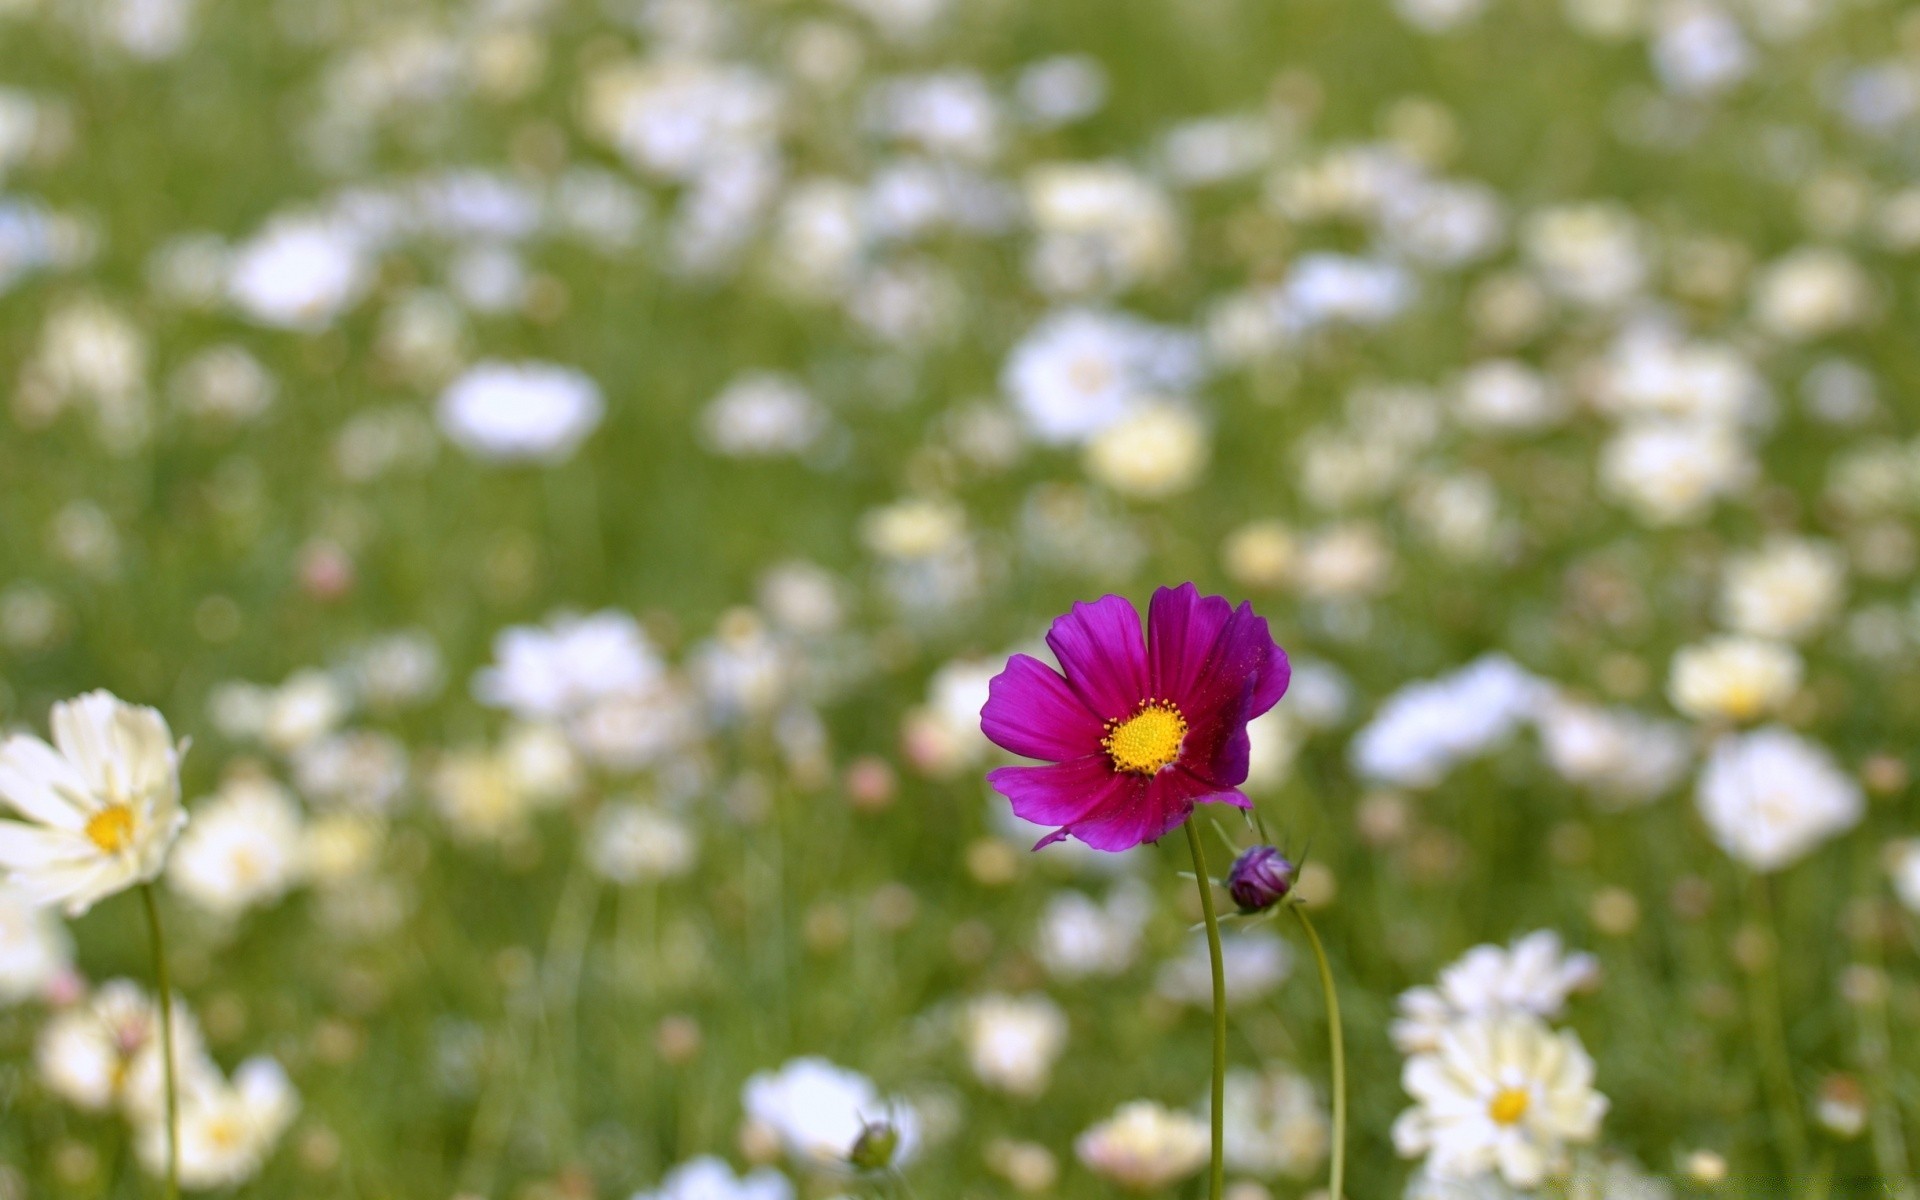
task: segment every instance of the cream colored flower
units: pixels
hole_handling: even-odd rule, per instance
[[[206,911],[222,918],[234,918],[248,908],[277,902],[299,881],[304,865],[303,815],[297,799],[276,781],[260,776],[240,775],[226,781],[215,796],[196,806],[196,821],[181,839],[167,871],[170,886]]]
[[[183,1085],[179,1117],[179,1165],[181,1186],[192,1191],[238,1186],[255,1176],[299,1109],[299,1098],[281,1066],[271,1058],[251,1058],[237,1069],[231,1083],[211,1068]],[[143,1121],[137,1149],[144,1164],[156,1174],[164,1169],[168,1153],[165,1120]]]
[[[1087,449],[1086,466],[1092,477],[1121,494],[1144,499],[1158,499],[1187,490],[1198,481],[1208,461],[1209,447],[1206,431],[1199,419],[1181,406],[1155,401],[1096,436]]]
[[[48,1089],[76,1107],[97,1113],[118,1107],[136,1121],[155,1120],[164,1109],[164,1061],[161,1054],[157,1005],[137,984],[123,978],[105,983],[83,1002],[53,1014],[42,1029],[34,1049],[37,1069]],[[211,1069],[198,1025],[184,1003],[175,1000],[172,1019],[175,1052],[183,1085]]]
[[[181,806],[178,774],[179,754],[165,719],[154,709],[126,704],[103,690],[52,707],[52,745],[29,735],[16,735],[0,744],[0,798],[26,821],[0,820],[0,866],[19,890],[40,904],[62,904],[69,915],[83,915],[96,901],[156,877],[187,818]]]
[[[1189,1114],[1172,1110],[1154,1101],[1136,1101],[1121,1106],[1113,1116],[1082,1133],[1074,1145],[1078,1157],[1093,1172],[1126,1189],[1143,1193],[1157,1192],[1199,1171],[1209,1160],[1209,1136],[1206,1124]]]
[[[1763,637],[1797,639],[1819,630],[1839,609],[1845,597],[1845,560],[1838,550],[1827,543],[1803,539],[1782,538],[1773,540],[1760,550],[1733,558],[1727,567],[1719,604],[1726,622],[1737,631]]]
[[[1531,1015],[1510,1014],[1498,1017],[1465,1019],[1447,1030],[1434,1051],[1413,1056],[1406,1065],[1402,1082],[1417,1103],[1394,1123],[1395,1146],[1404,1157],[1426,1156],[1426,1170],[1437,1177],[1461,1179],[1497,1172],[1512,1187],[1533,1188],[1567,1168],[1567,1146],[1594,1140],[1609,1102],[1593,1088],[1594,1064],[1573,1032],[1554,1032]]]
[[[969,1061],[977,1077],[989,1087],[1025,1098],[1036,1097],[1046,1089],[1053,1066],[1065,1044],[1068,1032],[1067,1015],[1047,996],[1038,993],[1029,996],[985,995],[972,1002],[965,1011],[964,1030]]]
[[[1748,721],[1778,710],[1791,699],[1800,686],[1803,668],[1799,655],[1790,646],[1763,639],[1739,636],[1720,636],[1676,652],[1669,681],[1669,698],[1680,712],[1700,720],[1721,719]]]

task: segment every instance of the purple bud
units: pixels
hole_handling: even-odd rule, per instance
[[[1273,846],[1260,845],[1247,850],[1234,861],[1228,877],[1228,892],[1244,915],[1267,910],[1284,898],[1291,889],[1295,869],[1293,864]]]

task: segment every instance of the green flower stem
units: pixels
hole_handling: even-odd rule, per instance
[[[1748,892],[1751,921],[1766,937],[1762,960],[1749,978],[1749,1012],[1762,1056],[1762,1072],[1770,1098],[1771,1116],[1777,1147],[1784,1152],[1791,1178],[1807,1179],[1807,1137],[1793,1075],[1782,1008],[1782,992],[1778,966],[1780,942],[1768,878],[1756,872],[1750,874]]]
[[[153,885],[149,881],[140,888],[150,932],[154,956],[164,1080],[167,1153],[165,1181],[168,1200],[179,1200],[179,1119],[171,988],[165,952],[162,926]]]
[[[1209,1191],[1210,1200],[1221,1200],[1224,1189],[1224,1101],[1226,1062],[1227,1018],[1224,967],[1217,916],[1201,838],[1194,821],[1191,817],[1185,824],[1203,911],[1211,964],[1213,1001],[1213,1065],[1211,1099],[1211,1159]]]
[[[1345,1170],[1347,1115],[1347,1094],[1342,1017],[1332,973],[1321,941],[1303,906],[1297,902],[1290,905],[1299,920],[1310,943],[1316,962],[1328,1016],[1331,1060],[1333,1120],[1330,1153],[1330,1200],[1342,1200]]]

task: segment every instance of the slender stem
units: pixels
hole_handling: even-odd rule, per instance
[[[1330,1200],[1342,1200],[1345,1170],[1347,1115],[1347,1092],[1342,1017],[1332,973],[1321,941],[1303,906],[1296,902],[1290,905],[1305,931],[1315,957],[1328,1016],[1331,1058],[1333,1123],[1330,1154]]]
[[[1226,1062],[1227,1021],[1224,965],[1217,917],[1201,837],[1191,817],[1185,824],[1203,911],[1211,964],[1213,1003],[1213,1065],[1211,1099],[1211,1160],[1209,1194],[1210,1200],[1221,1200],[1224,1189],[1224,1101]]]
[[[167,1157],[165,1180],[167,1200],[179,1200],[179,1146],[178,1093],[177,1086],[171,988],[160,915],[153,885],[147,882],[140,888],[151,936],[158,1001],[161,1047],[165,1093]]]
[[[1882,993],[1860,998],[1854,1009],[1857,1022],[1857,1055],[1873,1099],[1870,1109],[1871,1140],[1876,1166],[1893,1200],[1920,1200],[1920,1194],[1910,1174],[1910,1162],[1897,1101],[1890,1086],[1893,1068],[1892,1035],[1886,1012],[1886,998]],[[1859,956],[1878,979],[1884,980],[1884,960],[1877,927],[1856,938]]]
[[[1762,1063],[1776,1142],[1785,1153],[1792,1178],[1806,1179],[1807,1142],[1798,1096],[1794,1083],[1782,1007],[1781,985],[1777,963],[1780,944],[1768,879],[1756,872],[1750,876],[1748,891],[1753,920],[1766,937],[1766,946],[1749,985],[1749,1007],[1755,1038],[1762,1048]]]

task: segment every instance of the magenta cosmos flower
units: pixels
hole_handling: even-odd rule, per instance
[[[1033,657],[1017,654],[991,683],[981,729],[994,743],[1019,756],[1051,761],[1053,765],[999,768],[987,777],[1022,819],[1057,827],[1035,849],[1071,835],[1099,850],[1119,851],[1157,839],[1186,820],[1196,803],[1216,801],[1249,806],[1238,787],[1248,775],[1248,721],[1268,711],[1283,695],[1291,678],[1288,658],[1248,603],[1234,609],[1224,597],[1202,597],[1189,582],[1176,589],[1161,588],[1152,596],[1145,639],[1135,605],[1119,595],[1079,604],[1055,621],[1046,639],[1064,671],[1064,677]]]

